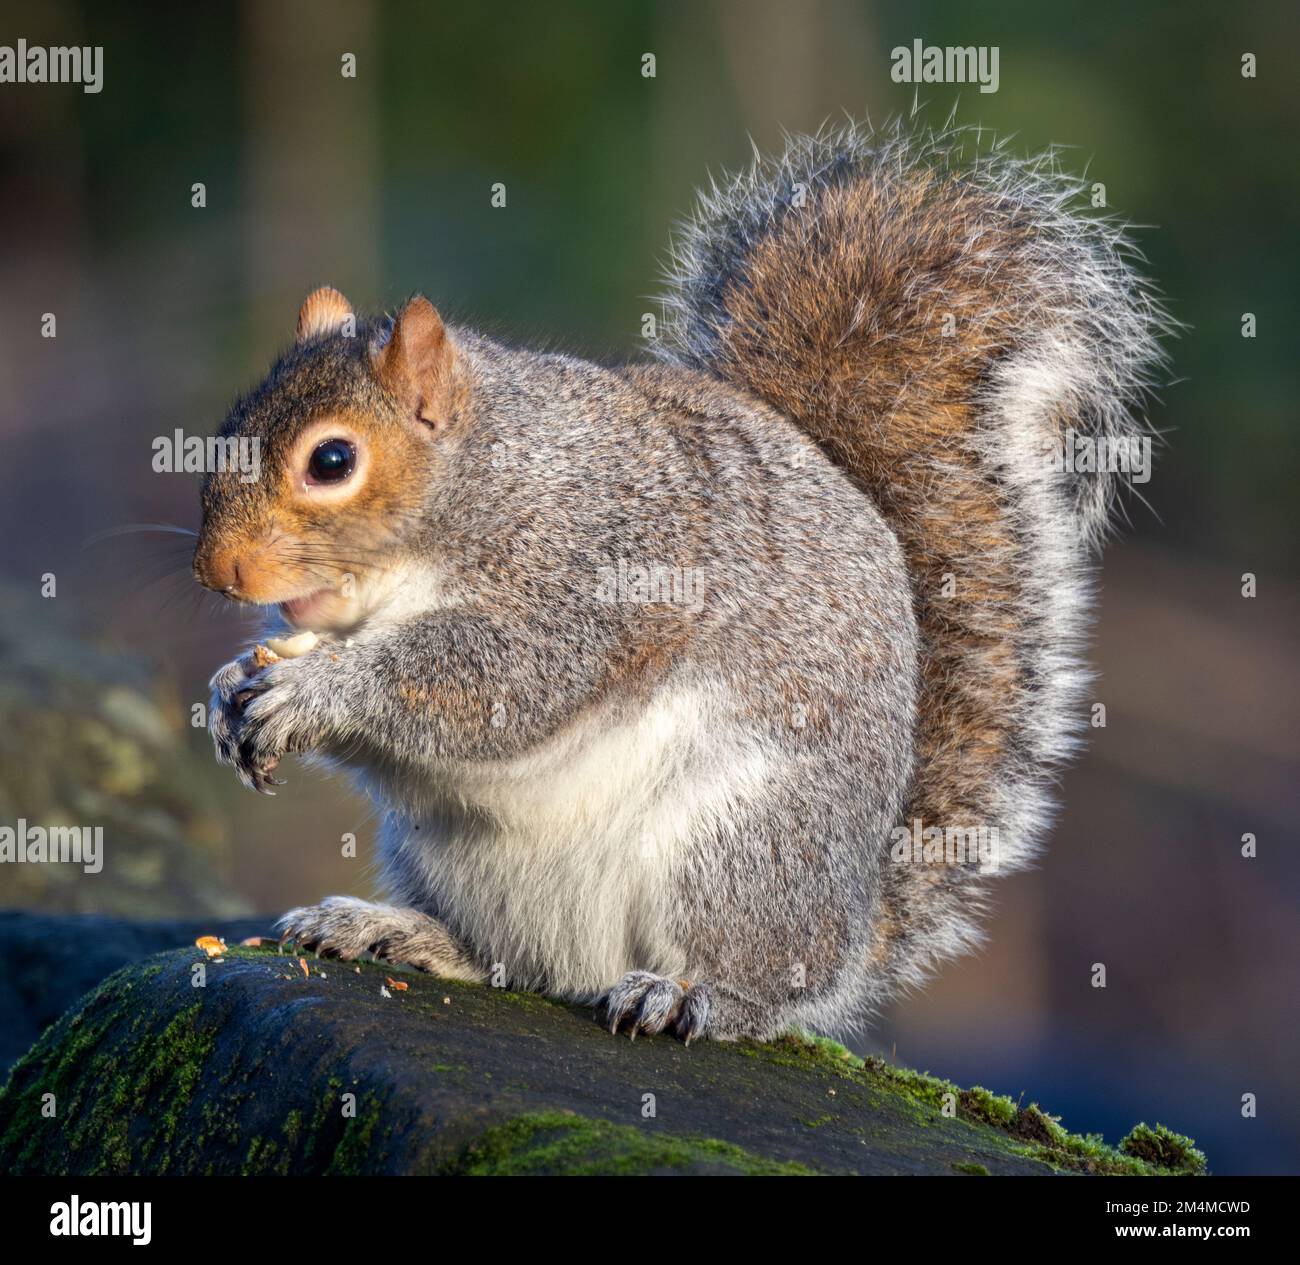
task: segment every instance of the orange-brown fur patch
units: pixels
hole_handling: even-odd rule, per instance
[[[900,538],[914,581],[914,603],[925,641],[916,734],[917,771],[907,814],[923,826],[979,825],[995,818],[988,790],[1015,737],[1011,707],[1024,687],[1015,651],[1018,549],[1001,492],[969,442],[979,422],[974,401],[982,371],[1011,336],[981,252],[1015,260],[1014,223],[988,215],[971,195],[933,186],[934,174],[902,191],[864,181],[819,190],[815,207],[794,213],[751,246],[742,275],[721,298],[729,320],[722,332],[717,367],[805,428],[876,499]],[[871,955],[882,962],[914,896],[952,879],[943,866],[892,866]],[[942,303],[918,303],[917,277],[943,276]],[[945,337],[941,329],[946,315],[952,315],[956,333]],[[947,576],[956,587],[944,597]]]

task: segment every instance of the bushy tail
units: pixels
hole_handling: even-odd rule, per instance
[[[1022,163],[969,130],[914,132],[898,125],[884,134],[853,126],[789,142],[786,152],[704,193],[674,243],[661,356],[711,372],[756,394],[804,428],[873,497],[905,547],[924,644],[916,765],[907,826],[984,828],[1001,870],[1024,865],[1051,813],[1051,772],[1078,741],[1080,690],[1088,678],[1078,655],[1088,600],[1090,554],[1104,537],[1120,476],[1050,468],[1048,454],[1070,452],[1081,465],[1088,441],[1104,441],[1111,462],[1142,460],[1142,400],[1162,360],[1158,339],[1171,323],[1131,264],[1134,253],[1118,225],[1076,210],[1082,183],[1061,175],[1053,155]],[[982,885],[972,864],[890,864],[874,959],[879,995],[919,980],[936,960],[974,942]]]

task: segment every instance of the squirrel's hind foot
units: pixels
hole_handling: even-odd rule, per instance
[[[706,1034],[712,1001],[707,987],[664,977],[645,971],[632,971],[610,988],[598,999],[597,1006],[611,1032],[627,1031],[633,1040],[640,1033],[654,1035],[668,1030],[687,1043]]]
[[[442,977],[482,982],[487,976],[464,945],[436,920],[417,910],[373,903],[350,897],[329,897],[317,905],[292,909],[276,923],[281,932],[281,944],[291,940],[295,945],[314,950],[317,954],[351,961],[367,953],[391,962],[400,962]]]

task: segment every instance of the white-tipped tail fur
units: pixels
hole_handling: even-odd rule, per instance
[[[928,828],[975,826],[997,830],[999,871],[1025,865],[1050,817],[1052,772],[1078,743],[1086,672],[1080,653],[1089,604],[1091,555],[1104,539],[1124,473],[1072,469],[1066,456],[1088,448],[1122,464],[1149,455],[1151,438],[1141,408],[1164,362],[1159,340],[1173,325],[1134,265],[1136,253],[1120,223],[1087,210],[1083,181],[1062,172],[1056,151],[1024,161],[977,129],[921,130],[901,123],[881,133],[853,125],[790,140],[783,155],[713,185],[677,234],[670,263],[662,358],[709,371],[756,394],[808,431],[878,504],[905,548],[924,645],[916,772],[908,816]],[[894,864],[889,869],[873,964],[882,977],[876,996],[919,981],[934,962],[976,942],[982,886],[977,866]]]

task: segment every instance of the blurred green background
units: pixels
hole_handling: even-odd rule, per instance
[[[1064,814],[1039,871],[1005,881],[988,948],[876,1023],[866,1043],[911,1064],[1044,1101],[1076,1129],[1119,1133],[1145,1114],[1197,1135],[1218,1171],[1296,1170],[1300,1112],[1295,1089],[1297,924],[1295,654],[1297,199],[1295,4],[780,3],[433,5],[322,0],[179,7],[0,3],[0,43],[103,45],[105,89],[0,84],[0,539],[5,540],[0,638],[0,816],[111,822],[108,865],[98,877],[0,872],[0,904],[156,915],[273,911],[338,890],[368,894],[372,817],[341,783],[297,770],[276,800],[254,799],[217,768],[189,710],[252,624],[194,588],[183,536],[95,534],[129,523],[198,524],[195,479],[150,471],[154,436],[210,428],[288,337],[304,293],[329,282],[363,308],[387,307],[420,288],[450,315],[503,337],[607,358],[633,354],[673,221],[708,175],[844,113],[881,120],[910,108],[915,89],[890,81],[890,49],[913,42],[1000,47],[1000,90],[930,84],[917,89],[927,120],[986,124],[1027,152],[1058,142],[1130,221],[1184,331],[1154,421],[1168,445],[1104,571],[1096,656],[1109,723],[1064,782]],[[343,833],[359,835],[360,860],[340,857]],[[1090,988],[1092,962],[1108,963],[1108,989]],[[1239,858],[1245,831],[1260,838],[1258,859]],[[1240,597],[1241,573],[1259,576],[1259,597]],[[58,315],[57,339],[39,337],[44,312]],[[1240,1117],[1245,1092],[1259,1095],[1258,1118]],[[489,206],[494,182],[507,185],[507,207]],[[43,574],[57,576],[57,597],[38,596]],[[1245,52],[1258,55],[1258,77],[1241,77]],[[1257,315],[1257,337],[1240,336],[1245,312]],[[356,78],[339,73],[343,54],[356,54]]]

